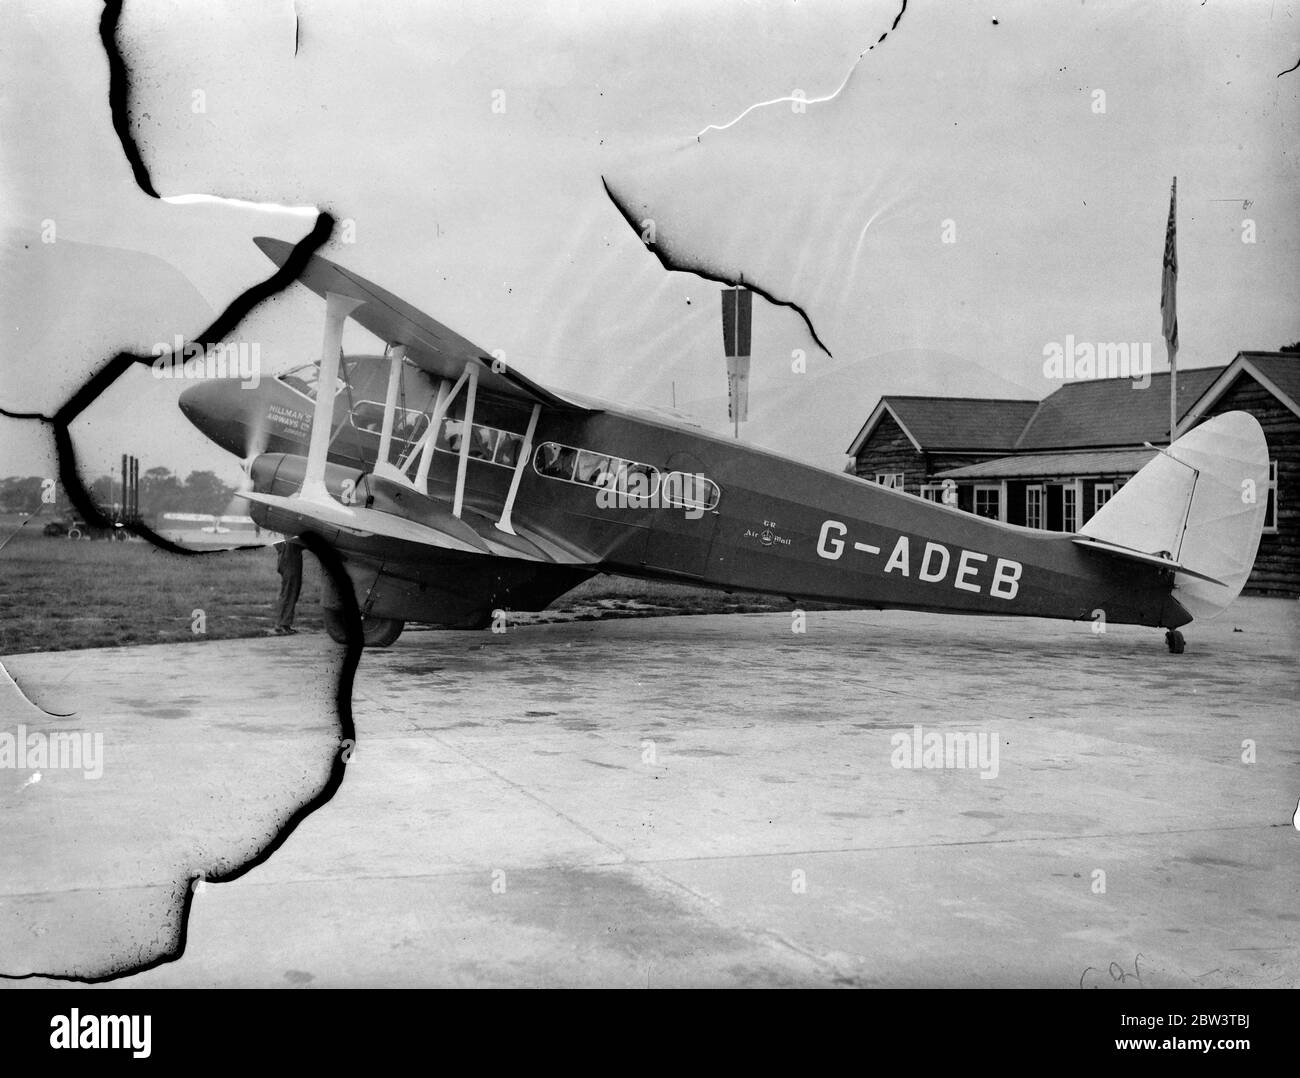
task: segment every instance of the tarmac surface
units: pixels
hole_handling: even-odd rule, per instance
[[[1243,598],[1215,622],[1187,626],[1187,652],[1172,656],[1154,629],[886,612],[809,613],[802,633],[789,614],[703,616],[522,626],[501,633],[409,631],[392,649],[364,653],[353,694],[357,739],[339,789],[259,865],[230,882],[195,884],[187,918],[183,903],[192,876],[215,877],[263,851],[291,813],[326,784],[341,735],[331,700],[341,649],[316,635],[4,657],[4,665],[39,709],[0,689],[0,731],[102,733],[102,777],[67,767],[0,767],[0,973],[103,977],[149,961],[185,940],[180,958],[110,983],[143,986],[719,986],[1296,987],[1300,982],[1300,832],[1292,822],[1300,794],[1300,602]],[[975,734],[984,759],[911,757],[928,734]]]

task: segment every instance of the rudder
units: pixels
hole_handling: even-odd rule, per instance
[[[1235,411],[1212,418],[1186,433],[1146,465],[1079,530],[1081,535],[1148,554],[1163,556],[1213,580],[1178,573],[1172,595],[1193,617],[1204,619],[1218,614],[1238,596],[1253,567],[1266,512],[1269,465],[1267,441],[1257,420],[1247,412]]]

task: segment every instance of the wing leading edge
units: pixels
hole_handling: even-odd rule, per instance
[[[479,386],[491,392],[570,411],[593,412],[590,403],[572,399],[542,386],[510,367],[497,363],[486,351],[388,291],[318,255],[312,256],[298,281],[323,298],[332,293],[361,302],[348,317],[388,343],[405,345],[407,356],[423,370],[438,377],[457,379],[469,364],[479,364]],[[254,237],[254,243],[279,267],[285,264],[295,245],[269,237]]]

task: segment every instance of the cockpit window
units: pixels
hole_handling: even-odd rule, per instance
[[[312,402],[316,400],[318,383],[320,374],[320,367],[318,363],[308,363],[277,376],[277,380],[299,393],[306,395]],[[336,385],[336,394],[344,391],[345,385],[343,378],[338,378]]]

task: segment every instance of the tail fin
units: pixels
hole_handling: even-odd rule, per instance
[[[1178,439],[1143,468],[1080,529],[1082,539],[1123,547],[1137,555],[1155,555],[1185,569],[1177,574],[1172,596],[1195,618],[1214,617],[1238,596],[1252,569],[1264,522],[1269,474],[1268,448],[1260,423],[1249,413],[1235,411],[1210,419]]]

